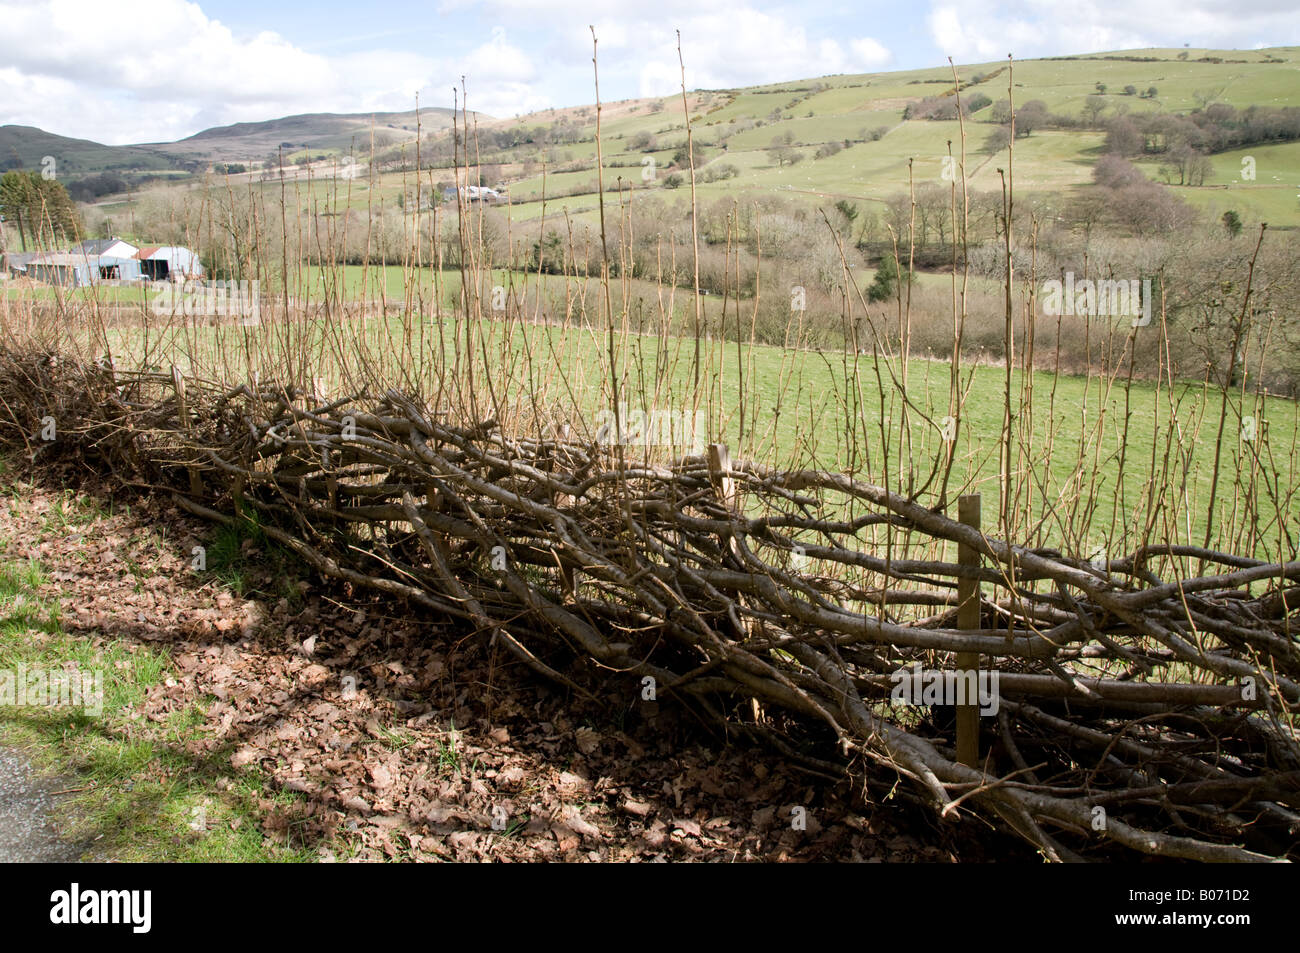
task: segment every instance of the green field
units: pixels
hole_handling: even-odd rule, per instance
[[[364,363],[368,372],[462,406],[472,379],[480,409],[528,428],[538,419],[567,419],[580,437],[594,438],[602,409],[612,406],[614,380],[629,411],[703,412],[708,441],[727,442],[735,455],[779,465],[845,470],[864,480],[933,498],[939,484],[929,479],[944,458],[943,419],[948,413],[949,364],[912,359],[904,391],[897,358],[702,341],[698,381],[694,371],[694,342],[690,338],[618,333],[611,339],[602,331],[497,321],[416,320],[395,316],[358,321],[150,331],[147,357],[142,331],[113,329],[108,336],[118,361],[177,365],[186,371],[235,381],[252,369],[268,379],[294,378],[293,367],[305,367],[327,394],[336,396]],[[1012,374],[1012,484],[1016,489],[1016,538],[1080,552],[1131,550],[1143,538],[1203,543],[1222,393],[1191,382],[1173,386],[1036,372],[1029,383],[1018,370]],[[1255,548],[1292,545],[1300,509],[1300,403],[1252,396],[1230,399],[1220,469],[1214,539],[1240,553],[1243,527],[1270,541]],[[997,500],[1006,380],[1002,367],[964,369],[964,398],[948,493],[979,492]],[[652,451],[659,458],[700,448],[680,446]]]
[[[943,156],[961,153],[961,129],[956,121],[902,120],[907,104],[952,90],[952,71],[945,67],[901,72],[832,76],[760,87],[691,94],[696,149],[710,166],[734,165],[740,174],[728,180],[696,183],[702,199],[787,195],[815,208],[842,198],[872,206],[917,185],[940,183]],[[1210,101],[1239,107],[1300,105],[1300,47],[1248,51],[1142,50],[1015,63],[1009,73],[1003,62],[961,66],[965,97],[983,93],[995,102],[1012,95],[1017,104],[1040,99],[1054,113],[1078,117],[1099,83],[1106,86],[1102,119],[1124,114],[1186,113]],[[480,161],[500,168],[500,185],[509,190],[509,216],[518,223],[536,221],[543,213],[541,198],[545,187],[547,217],[567,215],[590,226],[597,223],[595,109],[584,107],[549,111],[512,120],[479,119],[479,131],[550,125],[563,116],[579,127],[579,140],[543,148],[525,144],[500,153],[480,144]],[[1214,172],[1202,186],[1177,188],[1180,197],[1215,217],[1235,209],[1249,229],[1264,220],[1274,227],[1300,227],[1300,143],[1280,143],[1211,155]],[[601,128],[605,166],[600,176],[607,190],[622,188],[636,195],[683,196],[665,187],[674,154],[687,138],[680,98],[663,97],[661,110],[651,112],[652,99],[608,104]],[[1014,185],[1021,198],[1063,199],[1091,181],[1092,167],[1101,154],[1103,134],[1097,131],[1041,129],[1015,143]],[[425,195],[454,173],[445,167],[365,175],[349,181],[332,180],[326,171],[286,183],[291,203],[301,208],[392,209],[408,203],[418,184]],[[983,144],[996,127],[987,106],[965,122],[967,175],[974,191],[998,191],[1007,154],[988,155]],[[794,166],[778,164],[772,142],[786,140],[805,157]],[[101,209],[118,224],[136,209],[134,197]],[[335,154],[339,143],[323,139],[292,155]],[[1241,180],[1241,158],[1249,154],[1257,160],[1256,180]],[[282,185],[253,178],[252,187],[277,197]],[[650,147],[633,151],[630,140],[640,132],[655,137]],[[820,145],[849,143],[840,153],[815,159]],[[646,155],[655,159],[657,175],[645,182],[641,162]],[[1126,86],[1158,89],[1151,99],[1123,93]],[[1159,160],[1142,160],[1155,178]]]

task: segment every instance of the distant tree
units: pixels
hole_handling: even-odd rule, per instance
[[[1243,230],[1243,223],[1238,213],[1234,210],[1228,210],[1223,215],[1221,221],[1226,231],[1234,238],[1238,236]]]
[[[682,175],[678,173],[671,173],[663,180],[663,188],[676,189],[682,186],[684,179]]]
[[[74,240],[82,234],[83,226],[74,204],[63,184],[54,179],[45,179],[40,172],[9,171],[0,177],[0,215],[18,225],[22,244],[26,250],[29,235],[38,245],[47,245]]]
[[[993,131],[985,141],[983,145],[983,151],[990,153],[997,153],[1007,148],[1010,142],[1010,125],[1000,125]]]
[[[684,144],[674,152],[671,163],[680,168],[685,168],[692,164],[698,169],[708,161],[705,150],[697,145],[691,150]]]
[[[794,165],[801,161],[805,158],[805,154],[788,146],[784,146],[774,151],[779,167],[787,164]]]
[[[1028,136],[1035,130],[1045,125],[1050,118],[1050,114],[1045,103],[1040,100],[1030,100],[1022,105],[1015,113],[1015,130],[1017,137]]]
[[[1093,180],[1099,186],[1117,189],[1147,182],[1146,176],[1132,163],[1115,154],[1108,154],[1100,159],[1094,167]]]
[[[1061,211],[1061,219],[1066,226],[1083,231],[1085,242],[1090,240],[1093,229],[1111,218],[1113,202],[1105,189],[1091,188],[1084,190],[1067,201]]]
[[[550,274],[564,274],[566,261],[564,240],[556,230],[548,230],[544,237],[539,241],[534,241],[532,245],[529,263],[530,269]]]
[[[955,97],[947,96],[927,96],[906,106],[903,115],[903,119],[908,120],[916,119],[935,120],[954,120],[958,118],[958,104]],[[970,109],[969,105],[963,101],[962,107],[963,113],[969,113]]]
[[[1205,180],[1213,171],[1213,165],[1207,156],[1192,148],[1192,153],[1187,163],[1187,185],[1197,187],[1204,185]]]
[[[706,183],[725,180],[739,175],[739,168],[733,164],[729,163],[722,163],[709,166],[703,170],[700,175],[700,180]]]
[[[1198,186],[1203,184],[1212,167],[1207,157],[1186,142],[1181,142],[1168,150],[1160,167],[1160,172],[1171,184],[1176,176],[1178,185]]]
[[[1204,88],[1193,90],[1193,97],[1199,108],[1204,109],[1224,92],[1223,88]]]
[[[867,290],[867,300],[872,303],[883,302],[895,296],[901,284],[909,284],[914,280],[911,272],[901,266],[896,257],[891,254],[884,257],[877,269],[872,283]]]
[[[1137,88],[1133,85],[1130,84],[1125,86],[1123,90],[1123,94],[1127,96],[1132,96],[1137,94]]]
[[[129,184],[125,178],[116,172],[104,172],[74,181],[69,181],[66,186],[69,195],[73,200],[81,202],[90,202],[102,196],[115,193],[126,192],[129,188]]]
[[[1094,85],[1098,95],[1105,95],[1107,89],[1107,85],[1101,82],[1098,82]]]
[[[844,217],[850,224],[856,220],[859,214],[859,210],[856,204],[852,203],[844,199],[837,201],[835,207]]]
[[[1118,117],[1108,122],[1105,143],[1107,153],[1120,156],[1128,156],[1135,155],[1143,151],[1144,143],[1144,136],[1132,119],[1127,117]]]
[[[1153,85],[1146,90],[1146,94],[1147,98],[1154,98],[1158,95],[1158,91],[1157,87]]]
[[[964,101],[964,107],[968,113],[974,113],[992,104],[992,99],[988,96],[981,92],[977,92]]]
[[[1104,96],[1094,94],[1086,96],[1084,107],[1084,114],[1087,120],[1090,125],[1096,125],[1101,114],[1106,109],[1107,104]]]

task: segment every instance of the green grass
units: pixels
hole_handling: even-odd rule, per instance
[[[124,286],[110,286],[98,284],[75,288],[58,288],[50,286],[33,286],[15,281],[7,281],[0,287],[5,297],[11,300],[32,300],[46,302],[66,300],[115,306],[148,304],[157,298],[158,292],[147,284],[140,284]]]
[[[252,861],[303,861],[315,859],[314,846],[296,837],[293,820],[283,841],[265,837],[260,822],[268,808],[293,817],[298,795],[268,789],[259,777],[232,771],[225,750],[201,757],[188,750],[205,726],[203,707],[212,700],[200,697],[159,725],[142,720],[138,712],[146,693],[173,673],[169,657],[156,649],[109,637],[97,642],[64,632],[57,604],[45,594],[46,574],[37,561],[0,561],[0,671],[69,669],[102,677],[102,712],[96,707],[0,706],[0,742],[24,749],[39,767],[69,780],[72,792],[59,808],[62,833],[96,859],[183,862]]]
[[[706,197],[788,193],[814,207],[823,196],[851,196],[871,203],[907,190],[910,159],[915,182],[939,181],[939,163],[952,140],[954,153],[960,151],[957,122],[901,121],[907,103],[951,89],[952,73],[945,65],[919,70],[827,77],[691,96],[704,102],[693,110],[697,145],[715,161],[727,161],[742,170],[738,178],[701,187]],[[1296,105],[1300,100],[1295,79],[1300,50],[1294,47],[1247,51],[1157,49],[1016,62],[1010,74],[1004,62],[962,65],[958,72],[966,83],[979,73],[991,77],[965,90],[1005,100],[1011,79],[1016,103],[1042,99],[1052,112],[1078,116],[1099,82],[1106,85],[1104,118],[1127,112],[1187,113],[1208,99],[1239,107]],[[660,188],[672,153],[686,138],[679,97],[666,96],[661,112],[649,112],[649,100],[609,106],[602,129],[606,162],[638,162],[634,166],[606,167],[601,176],[607,188],[615,188],[620,175],[642,194],[671,194]],[[1015,173],[1018,196],[1061,196],[1088,183],[1102,137],[1098,132],[1043,130],[1017,141]],[[1266,220],[1275,226],[1300,226],[1300,200],[1296,199],[1300,154],[1293,145],[1255,149],[1271,166],[1251,188],[1230,187],[1230,202],[1252,220]],[[320,201],[358,210],[396,207],[400,195],[413,189],[418,175],[410,170],[336,181],[325,174],[288,183],[290,202],[305,209]],[[544,149],[528,145],[489,158],[504,162],[515,221],[528,222],[540,217],[541,169],[524,174],[523,161],[540,162]],[[548,213],[558,215],[566,208],[579,220],[593,225],[597,219],[593,192],[556,199],[556,193],[595,181],[597,171],[557,172],[554,160],[547,178]],[[986,190],[1000,188],[996,169],[1005,162],[978,151],[994,128],[985,109],[965,124],[972,188]],[[556,146],[560,164],[595,159],[594,109],[578,120],[583,140]],[[628,140],[639,131],[655,135],[659,180],[646,186],[640,178],[639,152],[629,151]],[[1231,178],[1239,155],[1212,156],[1217,171],[1213,185],[1186,197],[1196,205],[1219,207],[1224,176]],[[788,136],[808,157],[796,167],[776,168],[768,149],[774,138]],[[346,150],[336,138],[321,135],[290,156],[339,154]],[[847,140],[852,143],[845,152],[820,161],[811,157],[818,144]],[[451,170],[435,169],[418,176],[425,190],[433,180],[451,179]],[[1159,90],[1153,100],[1122,94],[1127,85]],[[523,126],[547,125],[555,120],[547,112],[520,118]],[[281,183],[254,181],[253,187],[277,199]],[[861,142],[862,132],[884,127],[891,131],[881,140]],[[481,126],[514,126],[516,121],[482,119]],[[713,144],[720,135],[728,139],[725,153]],[[1217,56],[1226,62],[1196,62],[1202,56]]]
[[[437,751],[437,761],[439,770],[444,773],[454,774],[460,771],[462,762],[461,756],[458,746],[458,736],[453,722],[450,727],[447,740],[436,739]]]
[[[293,554],[276,544],[265,534],[255,512],[244,512],[235,524],[215,524],[210,539],[203,548],[204,567],[200,573],[201,578],[210,580],[240,597],[260,596],[286,600],[293,608],[301,604],[302,594],[297,582],[303,575],[303,566]]]
[[[736,457],[854,471],[865,480],[906,489],[910,473],[921,480],[943,448],[938,422],[948,413],[949,370],[946,361],[911,361],[907,414],[891,377],[902,373],[897,361],[874,362],[872,356],[704,341],[701,386],[696,388],[691,370],[694,341],[684,337],[615,336],[615,356],[628,406],[705,413],[709,439],[727,442]],[[1172,391],[1146,381],[1108,383],[1103,378],[1033,373],[1033,402],[1021,405],[1023,373],[1012,374],[1012,400],[1018,428],[1032,416],[1032,428],[1016,438],[1015,482],[1031,490],[1044,544],[1077,546],[1124,545],[1145,521],[1151,494],[1171,485],[1181,486],[1180,523],[1155,530],[1164,537],[1197,542],[1205,524],[1221,393],[1194,382],[1176,383]],[[578,433],[594,434],[599,410],[608,405],[608,351],[603,333],[538,325],[488,321],[475,326],[491,373],[480,378],[480,388],[490,382],[506,406],[573,406]],[[325,347],[326,329],[317,322],[302,326],[306,345],[328,370],[339,351],[369,353],[388,380],[406,374],[430,387],[439,374],[442,348],[450,357],[466,326],[455,318],[406,320],[396,315],[347,330],[343,343]],[[996,495],[1005,376],[998,366],[967,367],[971,389],[963,408],[950,489]],[[1231,504],[1238,481],[1249,481],[1254,447],[1239,439],[1238,412],[1270,425],[1265,470],[1274,475],[1282,493],[1295,486],[1300,460],[1300,404],[1272,397],[1238,410],[1234,397],[1223,449],[1218,502]],[[241,587],[236,539],[209,553],[209,567],[235,588]],[[283,364],[279,331],[264,327],[237,330],[266,354],[269,368]],[[208,361],[230,347],[232,330],[203,329],[199,344]],[[1175,429],[1182,434],[1163,480],[1151,480],[1152,459],[1161,466]],[[1092,539],[1072,538],[1076,510],[1089,511]],[[905,415],[910,422],[911,447],[900,453]],[[1279,501],[1292,525],[1299,514],[1294,501]],[[680,293],[676,309],[684,320],[691,299]],[[706,315],[716,320],[720,302],[706,298]],[[1220,527],[1232,525],[1230,508],[1215,518]],[[1261,501],[1266,522],[1274,503]]]
[[[1208,221],[1217,222],[1225,211],[1236,210],[1247,227],[1253,229],[1264,221],[1271,226],[1300,224],[1300,142],[1251,146],[1210,156],[1213,171],[1202,187],[1175,187],[1177,194],[1204,212]],[[1248,157],[1254,160],[1254,180],[1242,178],[1249,166],[1242,161]],[[1157,170],[1148,165],[1148,171],[1155,176]]]

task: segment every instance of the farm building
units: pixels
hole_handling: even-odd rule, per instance
[[[92,239],[81,242],[69,252],[74,255],[84,255],[90,264],[91,269],[91,281],[139,281],[142,277],[141,262],[136,258],[139,248],[131,243],[116,237],[104,239]]]
[[[98,279],[97,267],[92,265],[92,260],[83,255],[67,252],[56,252],[38,255],[27,262],[25,273],[26,277],[49,284],[70,287],[83,287],[91,284]]]
[[[504,190],[499,191],[493,188],[471,185],[460,187],[460,193],[470,202],[481,202],[493,204],[505,201],[506,197]],[[457,196],[457,190],[453,188],[447,188],[443,190],[444,201],[453,201]]]
[[[41,253],[37,252],[9,252],[3,256],[3,266],[0,271],[15,277],[25,277],[28,263],[35,258],[39,257]]]
[[[71,287],[81,287],[101,282],[132,282],[144,280],[180,280],[203,277],[204,271],[197,254],[188,248],[176,246],[153,246],[141,249],[119,238],[85,240],[68,251],[53,252],[9,253],[4,257],[4,270],[15,276]]]
[[[91,239],[83,241],[69,251],[74,254],[82,254],[90,257],[134,258],[140,249],[136,246],[117,237],[103,239]]]
[[[179,246],[152,246],[140,249],[136,256],[140,264],[142,276],[151,280],[179,280],[204,277],[204,270],[197,254],[190,249]]]
[[[68,252],[31,253],[7,256],[9,269],[17,275],[39,281],[71,287],[81,287],[107,281],[139,281],[142,277],[142,262],[134,257],[133,246],[118,241],[112,249],[117,254],[97,254],[80,246]]]

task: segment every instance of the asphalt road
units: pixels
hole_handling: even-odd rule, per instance
[[[71,862],[79,859],[82,848],[60,839],[49,824],[49,814],[56,804],[57,782],[37,777],[29,761],[18,751],[0,746],[0,862]]]

